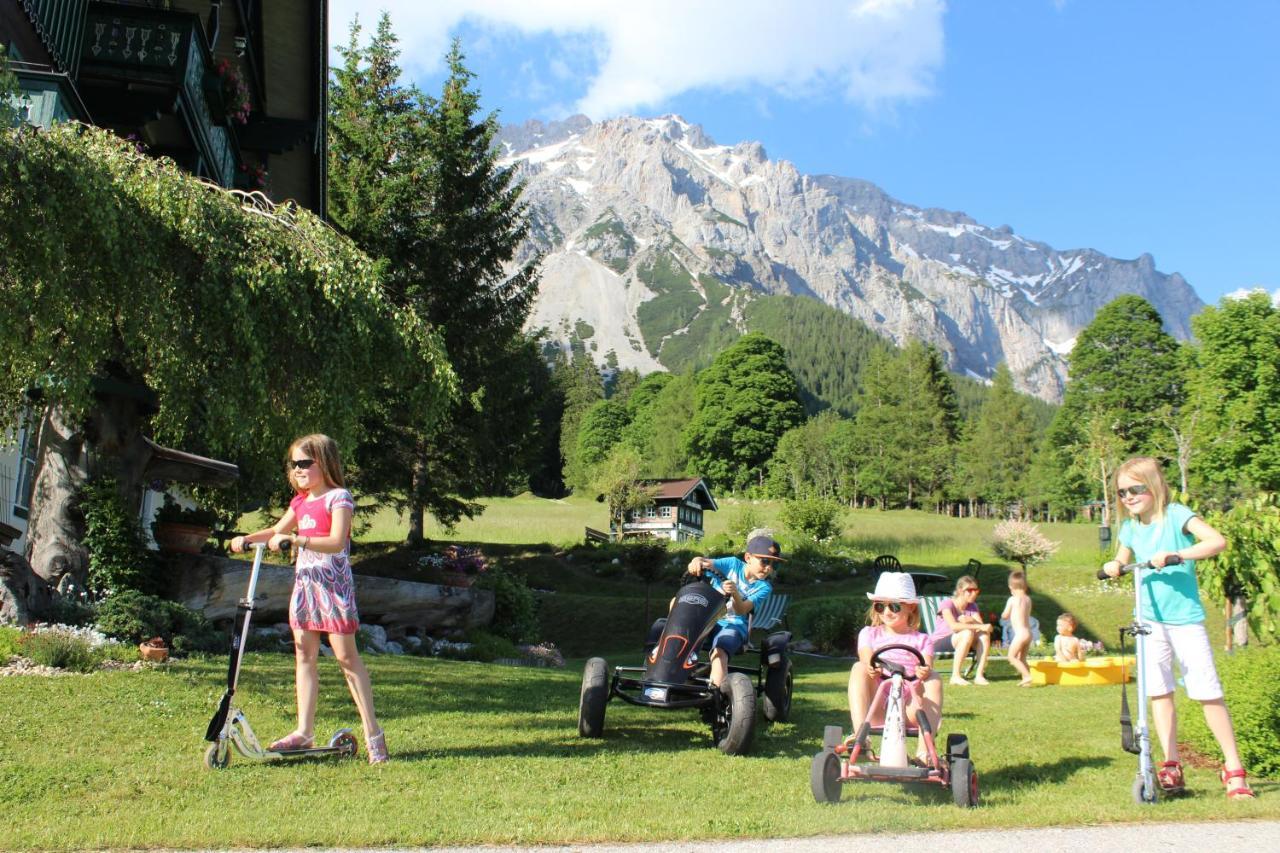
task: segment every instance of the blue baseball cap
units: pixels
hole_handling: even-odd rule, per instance
[[[783,561],[779,544],[772,538],[768,536],[756,536],[747,542],[745,553],[749,555],[754,555],[761,558],[778,561]]]

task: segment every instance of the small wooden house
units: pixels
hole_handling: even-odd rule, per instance
[[[714,511],[719,508],[703,478],[646,480],[642,482],[655,491],[653,503],[628,515],[621,532],[622,538],[642,536],[679,541],[702,538],[704,534],[703,514],[707,511]],[[619,531],[610,530],[616,539]]]

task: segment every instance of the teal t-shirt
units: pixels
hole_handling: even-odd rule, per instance
[[[1185,561],[1175,566],[1167,566],[1159,570],[1144,570],[1142,578],[1141,618],[1170,625],[1192,624],[1205,621],[1205,613],[1199,594],[1194,561]],[[1182,504],[1170,503],[1160,519],[1144,524],[1133,518],[1124,521],[1119,532],[1120,543],[1130,549],[1136,561],[1145,561],[1159,551],[1174,552],[1194,544],[1196,539],[1186,530],[1186,525],[1197,514]]]
[[[772,584],[763,578],[748,582],[745,575],[746,563],[738,557],[730,556],[713,560],[713,565],[729,579],[736,583],[741,594],[753,604],[753,610],[760,608],[772,592]],[[730,628],[746,638],[748,634],[748,619],[742,615],[731,613],[716,623],[722,627]],[[721,584],[717,578],[707,578],[714,588],[722,592]]]

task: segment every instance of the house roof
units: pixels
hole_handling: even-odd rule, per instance
[[[145,469],[145,476],[181,483],[221,487],[231,484],[239,477],[239,467],[233,464],[162,446],[144,438],[152,453]]]
[[[686,478],[684,479],[656,479],[644,480],[645,484],[656,488],[655,499],[679,500],[687,499],[692,494],[696,502],[705,510],[718,511],[718,506],[703,478]]]

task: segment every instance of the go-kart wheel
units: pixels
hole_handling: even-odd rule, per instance
[[[957,758],[951,764],[950,770],[953,799],[956,805],[963,808],[972,808],[978,804],[978,778],[977,773],[971,761],[967,758]]]
[[[719,749],[729,755],[744,755],[751,746],[755,723],[755,690],[751,681],[744,673],[736,672],[729,674],[721,685],[720,713],[712,728],[713,736]]]
[[[1148,805],[1156,803],[1158,798],[1157,787],[1154,783],[1148,784],[1140,774],[1135,779],[1132,786],[1132,794],[1135,803],[1141,805]]]
[[[764,717],[771,722],[785,722],[789,719],[793,689],[792,661],[786,660],[784,665],[775,669],[770,668],[766,676],[764,690]]]
[[[329,747],[338,750],[338,754],[344,757],[355,757],[358,753],[359,749],[357,740],[353,733],[345,731],[337,734],[332,737],[329,743]]]
[[[578,726],[579,733],[581,737],[598,738],[602,736],[608,695],[608,681],[607,662],[602,658],[596,657],[588,660],[584,668],[580,699]]]
[[[813,757],[811,764],[811,790],[816,801],[820,803],[835,803],[840,801],[842,793],[842,785],[839,779],[841,766],[839,758],[829,749],[825,749]]]
[[[969,759],[969,743],[966,735],[961,733],[952,733],[948,735],[946,745],[946,754],[948,762],[953,762],[959,758]]]
[[[213,770],[226,768],[229,764],[230,758],[230,744],[226,741],[220,741],[212,744],[207,748],[204,754],[204,764],[207,769]]]

